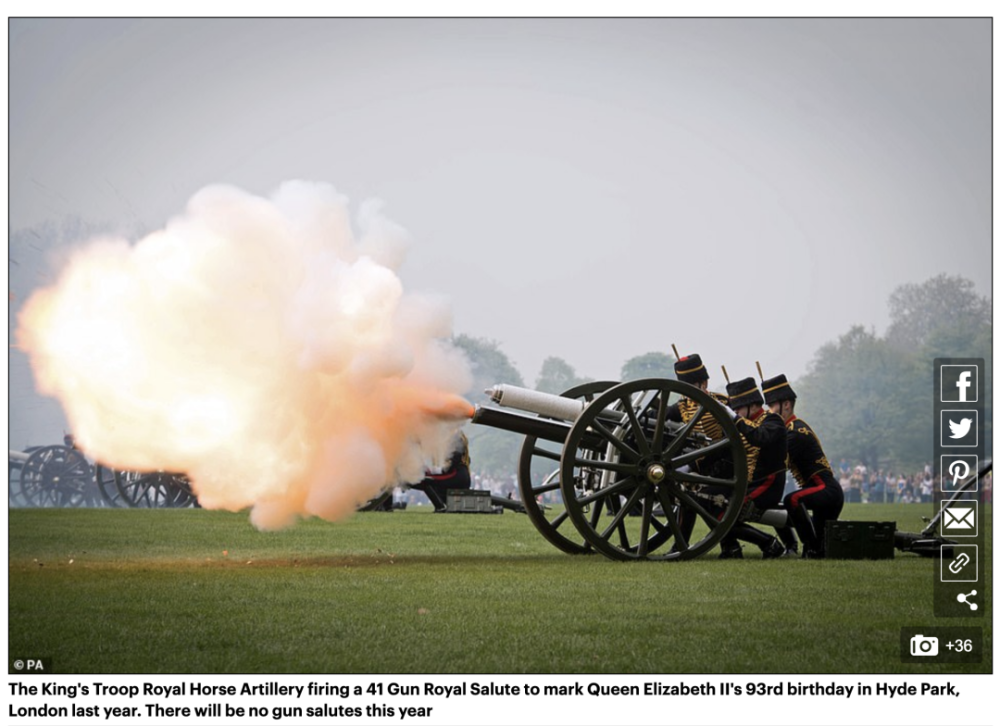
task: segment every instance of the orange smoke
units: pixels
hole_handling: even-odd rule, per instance
[[[203,507],[235,510],[253,506],[252,521],[261,528],[285,527],[299,516],[342,517],[389,485],[420,480],[426,467],[445,460],[472,406],[459,396],[472,382],[464,356],[449,345],[450,311],[443,301],[404,293],[397,272],[406,244],[405,232],[379,215],[375,205],[361,205],[358,238],[352,231],[346,200],[328,185],[288,182],[268,200],[228,187],[210,187],[193,196],[184,214],[132,246],[122,240],[98,240],[75,252],[53,287],[34,293],[21,314],[16,339],[29,355],[40,391],[60,398],[79,445],[95,458],[120,468],[187,472]]]

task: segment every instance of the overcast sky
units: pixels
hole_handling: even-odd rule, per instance
[[[802,375],[818,347],[858,323],[885,332],[888,294],[896,287],[944,272],[969,277],[982,294],[991,294],[991,20],[957,20],[681,20],[11,20],[9,26],[9,229],[15,233],[77,218],[96,227],[158,229],[206,184],[231,183],[265,196],[288,178],[329,182],[357,203],[375,196],[415,240],[401,275],[408,290],[441,293],[452,300],[456,332],[495,339],[532,384],[544,357],[560,355],[588,377],[616,379],[626,358],[654,350],[702,353],[720,389],[721,363],[735,376],[751,375],[759,359],[766,374]],[[30,378],[22,355],[11,351],[10,445],[52,443],[62,426],[57,407],[26,392]],[[10,247],[11,321],[32,287],[51,278],[43,244]]]

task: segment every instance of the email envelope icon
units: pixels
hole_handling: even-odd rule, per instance
[[[976,535],[976,516],[977,510],[975,501],[961,504],[955,504],[943,509],[943,528],[947,533],[955,535]]]

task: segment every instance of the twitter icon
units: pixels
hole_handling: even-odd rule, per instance
[[[978,410],[944,410],[941,412],[942,418],[942,446],[951,446],[974,447],[978,445]]]
[[[951,430],[951,439],[960,439],[966,436],[969,432],[971,428],[972,420],[971,418],[964,418],[957,424],[953,421],[949,420],[949,426]]]

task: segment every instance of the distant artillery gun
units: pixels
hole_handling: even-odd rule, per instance
[[[95,468],[96,483],[106,502],[112,506],[130,508],[184,508],[198,505],[189,479],[186,475],[161,471],[147,472],[117,470],[102,464],[97,464]]]
[[[96,506],[100,504],[100,496],[95,486],[93,469],[82,453],[70,446],[55,445],[36,447],[24,452],[9,450],[9,502],[18,506],[37,507],[69,507]],[[14,491],[15,470],[17,491]]]
[[[942,502],[939,510],[933,518],[925,519],[928,524],[920,533],[916,533],[896,531],[894,537],[895,548],[903,552],[909,552],[927,557],[943,557],[949,560],[953,555],[952,545],[959,544],[938,534],[938,528],[946,511],[954,504],[966,501],[965,496],[984,477],[992,471],[992,459],[987,459],[980,466],[979,470],[970,474],[958,484],[957,488],[948,499]]]

